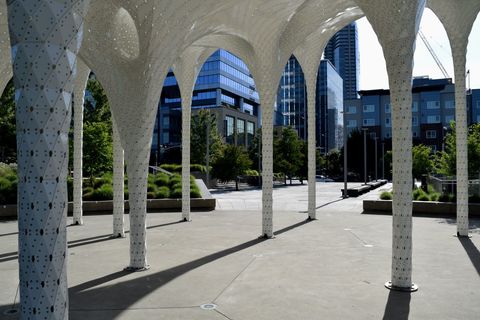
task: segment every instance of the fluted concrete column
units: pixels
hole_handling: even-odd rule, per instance
[[[467,41],[466,38],[451,42],[455,76],[455,99],[456,139],[456,167],[457,189],[457,236],[468,236],[469,230],[468,203],[469,199],[468,194],[469,183],[468,180],[468,145],[467,141],[468,131],[466,97],[466,86],[465,82]]]
[[[76,71],[76,56],[82,40],[82,23],[88,0],[65,0],[60,2],[38,1],[17,0],[8,2],[9,27],[12,50],[13,70],[16,93],[16,114],[18,157],[19,266],[21,315],[21,319],[68,319],[68,292],[66,268],[67,264],[66,227],[67,194],[68,136],[71,114],[72,94]]]
[[[115,122],[112,117],[112,127],[113,149],[113,230],[112,237],[125,237],[124,226],[124,151],[122,147],[117,127]]]
[[[388,288],[405,291],[414,291],[418,288],[412,282],[412,158],[412,112],[411,107],[412,97],[411,90],[414,48],[416,35],[425,4],[425,0],[400,1],[390,2],[379,0],[357,0],[361,8],[365,13],[378,37],[386,60],[392,107],[393,182],[394,195],[393,199],[392,248],[392,280],[386,284]]]
[[[82,205],[83,187],[82,189],[83,181],[83,115],[84,99],[86,86],[90,72],[90,70],[81,60],[77,60],[77,76],[74,85],[73,110],[74,126],[73,161],[73,169],[74,173],[73,182],[73,225],[83,225],[83,212]]]
[[[262,235],[267,238],[273,237],[273,108],[276,98],[276,92],[272,89],[269,90],[261,91],[260,95],[262,110]]]

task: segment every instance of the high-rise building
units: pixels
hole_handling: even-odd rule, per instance
[[[217,50],[205,62],[197,78],[192,97],[192,111],[193,115],[201,109],[208,109],[216,115],[217,127],[219,133],[227,143],[249,146],[258,127],[259,105],[259,95],[256,90],[253,78],[246,64],[239,58],[225,50]],[[160,161],[162,151],[171,148],[179,147],[181,143],[181,99],[178,85],[174,74],[171,70],[165,79],[159,105],[152,143],[152,162]]]
[[[316,114],[316,142],[323,154],[333,149],[341,147],[342,143],[342,116],[340,112],[343,108],[343,84],[342,79],[330,61],[326,60],[322,60],[318,69],[316,94],[317,98],[315,102]],[[277,96],[277,101],[275,111],[275,125],[280,126],[290,126],[296,130],[300,138],[306,140],[307,138],[307,99],[306,86],[303,72],[299,63],[293,55],[289,60],[284,70],[279,86]]]
[[[324,154],[333,149],[340,149],[343,145],[343,81],[335,68],[329,60],[322,60],[320,64],[319,71],[317,75],[316,112],[316,141],[321,153]]]
[[[358,38],[357,27],[355,22],[353,22],[336,33],[327,44],[324,53],[324,59],[329,60],[343,79],[343,93],[344,99],[354,99],[358,98],[359,82],[359,61]]]
[[[307,135],[307,119],[306,102],[307,102],[305,81],[303,72],[299,63],[293,55],[286,65],[280,82],[277,94],[277,100],[275,108],[275,125],[280,126],[290,126],[296,130],[300,138],[306,141]]]

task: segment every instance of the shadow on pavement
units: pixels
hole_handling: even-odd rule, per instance
[[[411,293],[407,292],[390,291],[389,294],[383,317],[383,320],[408,320],[409,318],[410,307]]]
[[[480,252],[476,246],[474,244],[469,238],[459,237],[459,240],[466,252],[468,256],[476,270],[479,275],[480,275]]]

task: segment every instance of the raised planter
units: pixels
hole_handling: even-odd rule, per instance
[[[412,210],[413,215],[422,216],[449,216],[456,217],[456,203],[452,203],[429,201],[412,201],[413,205]],[[363,213],[370,214],[385,214],[392,215],[392,200],[363,200]],[[474,203],[476,204],[469,204],[469,217],[480,217],[480,204]]]
[[[191,209],[195,211],[210,211],[215,210],[216,204],[216,200],[210,194],[202,181],[196,181],[202,195],[202,198],[191,199]],[[154,212],[163,211],[181,211],[182,201],[181,199],[147,199],[147,211],[149,212],[156,211]],[[83,201],[83,213],[87,215],[90,214],[112,214],[113,210],[113,200],[109,200],[105,201]],[[17,217],[17,205],[0,205],[0,219],[11,219]],[[72,216],[73,210],[73,202],[68,202],[68,215]],[[126,199],[124,204],[125,210],[127,214],[129,210],[129,203]]]

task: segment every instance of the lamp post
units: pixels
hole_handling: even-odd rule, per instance
[[[206,127],[206,178],[207,188],[210,188],[210,176],[209,172],[210,152],[210,122],[211,120],[210,115],[209,115]]]
[[[385,154],[384,150],[385,142],[382,142],[382,152],[381,150],[382,154],[382,179],[385,179],[385,158],[384,160]]]
[[[350,113],[343,111],[342,110],[343,116],[343,133],[344,153],[344,181],[343,198],[347,198],[348,196],[347,186],[348,182],[348,163],[347,159],[348,159],[347,155],[348,145],[348,132],[346,124],[346,115]]]
[[[368,128],[362,128],[363,134],[364,156],[364,183],[367,184],[367,153],[366,138],[366,134],[368,130]]]
[[[379,180],[378,179],[378,175],[377,166],[378,162],[377,153],[377,145],[378,137],[375,136],[375,140],[374,138],[375,144],[375,181]]]

